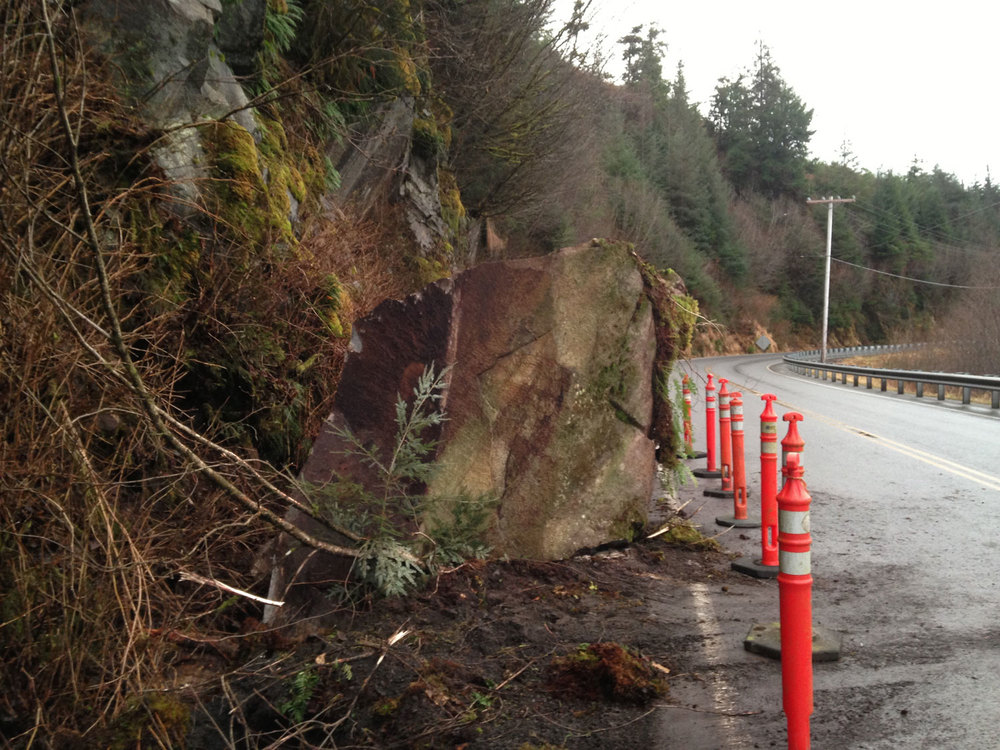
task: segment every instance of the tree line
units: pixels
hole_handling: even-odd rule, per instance
[[[503,134],[520,144],[517,158],[484,143],[475,132],[451,158],[461,182],[475,195],[492,194],[483,184],[505,163],[504,189],[531,199],[523,205],[507,205],[497,216],[522,252],[539,252],[591,236],[612,234],[630,240],[653,264],[677,270],[713,319],[739,329],[752,317],[789,340],[811,341],[821,318],[825,209],[805,205],[807,196],[855,196],[856,203],[842,207],[834,224],[830,326],[833,340],[878,342],[901,336],[926,337],[941,329],[974,291],[962,287],[984,286],[1000,235],[1000,207],[992,180],[968,186],[937,167],[928,172],[916,163],[905,175],[860,168],[846,144],[838,159],[827,163],[808,156],[813,111],[783,78],[778,62],[763,41],[745,70],[734,78],[720,79],[704,116],[688,99],[682,63],[669,74],[662,69],[670,30],[643,23],[616,41],[624,72],[620,81],[608,80],[599,57],[579,48],[577,35],[586,25],[585,3],[578,2],[572,19],[562,27],[551,26],[551,1],[448,5],[448,12],[464,18],[472,6],[499,19],[533,7],[533,23],[519,23],[520,53],[506,68],[509,87],[468,75],[476,70],[462,61],[463,87],[451,87],[433,55],[429,63],[460,128],[484,91],[515,100],[534,132],[510,122]],[[531,88],[543,79],[560,85],[537,95]],[[469,159],[476,146],[491,169]],[[532,172],[526,162],[557,166]],[[488,201],[471,209],[490,212]],[[432,34],[431,48],[441,41]]]

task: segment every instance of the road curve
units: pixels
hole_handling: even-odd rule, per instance
[[[786,432],[780,414],[801,411],[805,474],[812,500],[814,620],[844,636],[842,658],[836,663],[815,665],[813,748],[937,748],[989,749],[1000,747],[1000,490],[1000,416],[985,407],[948,405],[803,377],[785,367],[777,355],[696,359],[681,366],[699,386],[694,405],[695,446],[704,449],[704,372],[730,380],[729,390],[741,390],[745,404],[746,454],[751,515],[759,515],[759,417],[763,404],[759,396],[767,391],[778,395],[779,440]],[[775,668],[765,658],[733,653],[716,668],[728,694],[748,696],[746,708],[760,711],[727,731],[727,747],[783,746]],[[777,620],[776,610],[740,612],[724,603],[719,630],[734,636],[750,621]],[[724,537],[727,547],[759,558],[759,530]],[[712,501],[696,518],[710,531],[725,501]],[[719,480],[701,480],[701,487],[717,486]]]

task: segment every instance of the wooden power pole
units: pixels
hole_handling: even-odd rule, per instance
[[[815,199],[807,198],[807,204],[820,204],[824,203],[828,205],[827,236],[825,264],[824,298],[822,324],[821,362],[827,362],[827,343],[828,321],[830,277],[832,242],[833,205],[837,203],[853,203],[856,198],[836,198],[830,197],[828,198]]]

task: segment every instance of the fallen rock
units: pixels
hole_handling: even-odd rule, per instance
[[[368,318],[355,324],[356,344],[345,365],[332,416],[316,442],[302,477],[317,485],[343,475],[364,483],[370,479],[332,427],[346,424],[361,440],[388,455],[396,435],[395,406],[398,394],[408,395],[426,367],[449,368],[446,393],[440,405],[448,417],[439,437],[435,470],[425,490],[435,501],[433,515],[418,520],[429,533],[449,521],[460,498],[493,498],[496,507],[481,533],[495,554],[537,559],[563,559],[579,549],[630,536],[636,524],[643,524],[655,474],[653,419],[655,338],[653,308],[635,255],[626,245],[596,241],[541,257],[482,264],[405,300],[384,302]]]

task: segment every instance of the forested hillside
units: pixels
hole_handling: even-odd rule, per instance
[[[628,241],[653,271],[674,270],[697,303],[699,319],[690,354],[744,351],[764,332],[781,348],[816,345],[822,304],[826,208],[806,204],[807,196],[854,196],[835,212],[830,319],[832,341],[843,344],[945,336],[996,362],[1000,186],[964,184],[939,170],[872,174],[845,153],[837,164],[809,160],[811,110],[782,79],[778,62],[762,44],[743,76],[721,82],[706,117],[688,100],[683,69],[661,69],[669,32],[642,22],[616,44],[626,70],[623,80],[608,80],[600,60],[579,41],[588,20],[583,2],[568,23],[555,23],[550,0],[120,0],[9,0],[0,7],[0,404],[0,560],[0,737],[14,746],[180,747],[193,707],[160,690],[179,649],[193,643],[229,658],[244,651],[267,586],[272,539],[282,531],[302,544],[359,560],[374,560],[369,538],[340,529],[356,546],[334,548],[284,521],[289,506],[317,515],[315,504],[297,498],[294,479],[331,408],[355,322],[379,305],[486,261],[540,255],[598,237]]]

